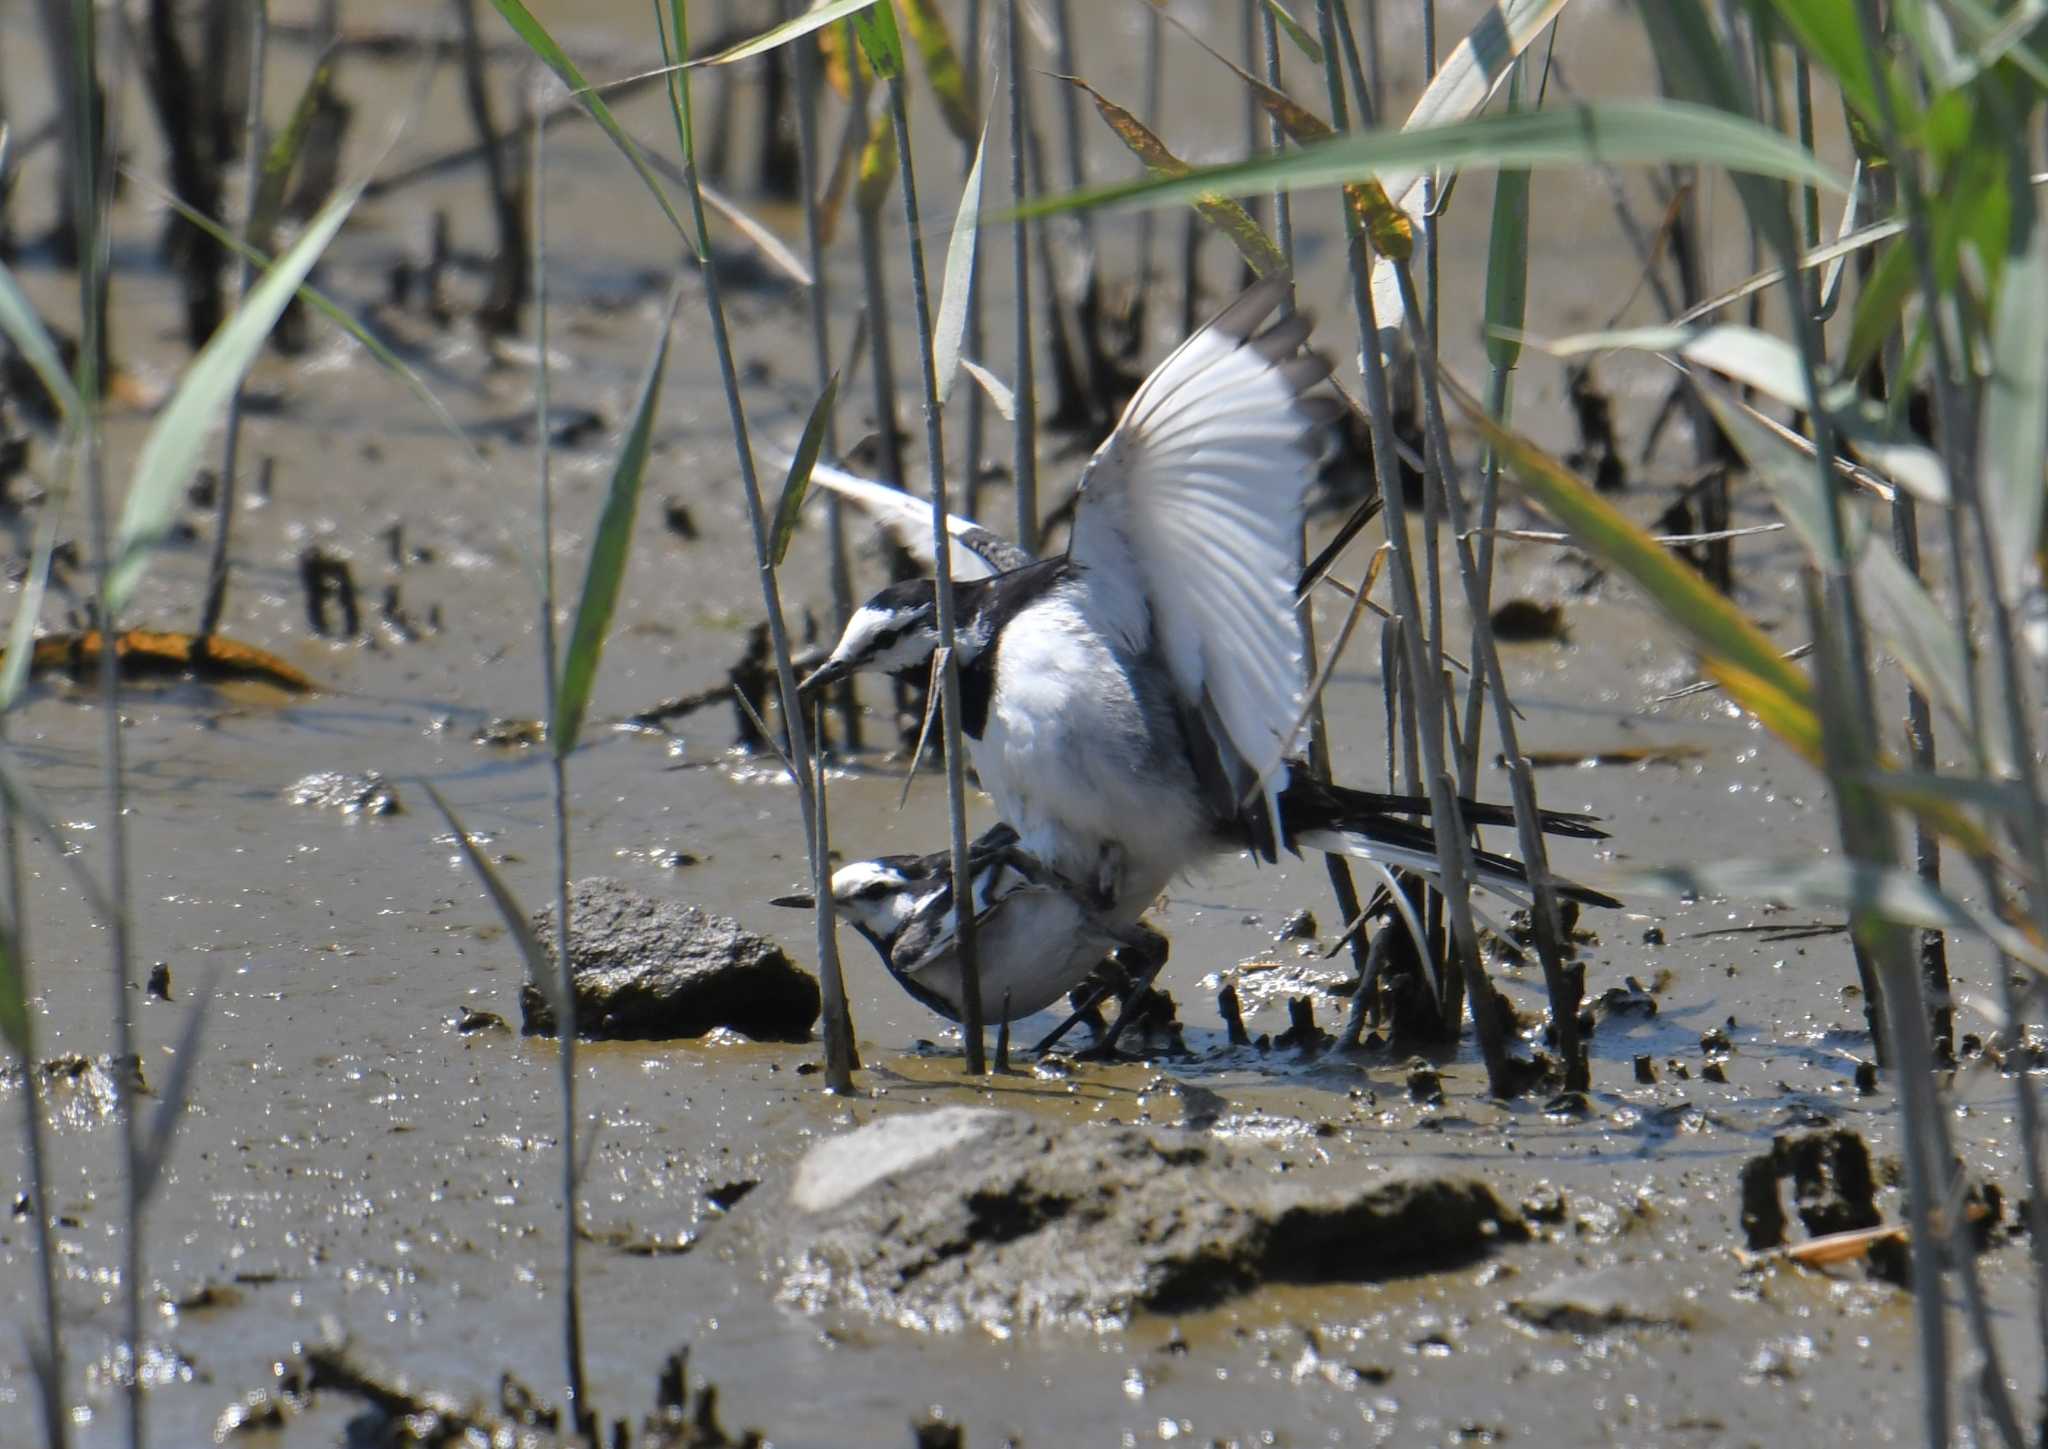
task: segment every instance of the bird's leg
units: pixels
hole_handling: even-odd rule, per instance
[[[1105,971],[1099,966],[1085,985],[1069,994],[1069,1001],[1076,1009],[1033,1047],[1033,1054],[1039,1056],[1045,1055],[1077,1025],[1087,1021],[1095,1039],[1099,1041],[1106,1032],[1106,1024],[1100,1012],[1100,1005],[1114,990],[1114,982],[1096,978]]]
[[[1108,1059],[1114,1058],[1117,1041],[1131,1023],[1149,1011],[1153,983],[1168,959],[1170,943],[1162,933],[1140,922],[1131,929],[1131,941],[1116,952],[1118,958],[1130,958],[1125,962],[1131,972],[1130,983],[1121,994],[1122,1007],[1106,1036],[1083,1055]]]
[[[1106,911],[1112,909],[1121,896],[1124,871],[1124,859],[1122,847],[1115,840],[1104,843],[1098,855],[1093,885],[1094,903],[1099,909]]]
[[[1092,973],[1087,983],[1069,996],[1076,1009],[1033,1048],[1036,1055],[1045,1055],[1077,1025],[1087,1021],[1096,1041],[1083,1055],[1092,1055],[1102,1050],[1105,1039],[1114,1043],[1100,1013],[1100,1005],[1114,992],[1128,1004],[1143,995],[1167,957],[1168,943],[1163,934],[1140,921],[1111,933],[1122,944]],[[1127,1005],[1118,1017],[1119,1023],[1131,1013]]]

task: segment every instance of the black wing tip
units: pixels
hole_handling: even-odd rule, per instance
[[[1203,329],[1233,338],[1240,343],[1250,341],[1258,331],[1259,326],[1292,291],[1295,279],[1291,270],[1282,268],[1264,276],[1224,307]]]
[[[1562,879],[1554,879],[1553,886],[1558,895],[1581,904],[1608,909],[1624,909],[1624,901],[1599,890]]]
[[[1600,817],[1576,812],[1543,810],[1539,812],[1544,833],[1561,837],[1594,840],[1610,839],[1610,833],[1601,828]]]

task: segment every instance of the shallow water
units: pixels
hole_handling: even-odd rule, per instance
[[[1869,1052],[1845,940],[1699,936],[1762,919],[1751,906],[1651,902],[1589,916],[1588,997],[1633,976],[1655,987],[1658,1015],[1605,1019],[1594,1037],[1590,1114],[1547,1116],[1541,1098],[1493,1103],[1469,1048],[1442,1063],[1443,1106],[1410,1101],[1406,1059],[1228,1050],[1213,1005],[1218,974],[1297,953],[1274,934],[1303,905],[1335,927],[1320,868],[1229,861],[1176,889],[1158,915],[1194,1060],[1080,1069],[1070,1081],[961,1079],[952,1035],[893,988],[851,932],[842,940],[866,1072],[854,1100],[820,1095],[808,1048],[713,1042],[590,1046],[578,1056],[588,1169],[585,1322],[595,1397],[607,1416],[639,1414],[674,1346],[719,1387],[724,1416],[785,1446],[896,1445],[929,1407],[965,1423],[970,1444],[1475,1442],[1692,1444],[1912,1437],[1917,1399],[1909,1300],[1861,1277],[1746,1270],[1738,1260],[1738,1167],[1776,1134],[1834,1121],[1896,1152],[1890,1095],[1858,1096],[1853,1069]],[[160,1085],[200,984],[216,983],[189,1119],[148,1226],[150,1415],[155,1443],[202,1443],[221,1411],[303,1344],[339,1336],[423,1386],[489,1399],[506,1371],[550,1394],[559,1374],[556,1054],[549,1043],[455,1025],[469,1007],[517,1020],[518,961],[413,777],[434,778],[531,904],[548,892],[548,782],[539,752],[475,744],[481,724],[535,714],[541,689],[519,539],[532,530],[530,448],[486,426],[482,473],[372,364],[330,339],[307,361],[262,366],[244,456],[277,458],[274,497],[238,523],[227,631],[277,652],[330,687],[305,701],[186,684],[125,698],[142,1067]],[[892,1110],[982,1101],[1077,1121],[1189,1122],[1270,1147],[1275,1172],[1339,1159],[1477,1170],[1508,1203],[1562,1196],[1562,1220],[1476,1268],[1371,1286],[1274,1289],[1199,1316],[1098,1334],[936,1337],[774,1305],[754,1251],[710,1203],[713,1190],[784,1169],[812,1139]],[[603,722],[722,680],[760,606],[698,285],[687,279],[647,496],[587,739],[572,763],[574,865],[736,916],[810,961],[808,922],[764,904],[803,875],[794,797],[768,764],[731,755],[729,710],[705,709],[664,737]],[[1557,846],[1557,867],[1820,850],[1833,832],[1818,780],[1712,695],[1654,705],[1690,668],[1637,597],[1548,546],[1507,544],[1496,595],[1565,602],[1569,639],[1508,651],[1530,750],[1694,745],[1690,762],[1544,772],[1544,803],[1606,816],[1613,841]],[[557,402],[597,409],[607,431],[557,456],[564,561],[576,568],[658,316],[675,239],[610,150],[585,129],[559,128],[550,147]],[[83,1443],[115,1443],[120,1193],[114,1133],[90,1101],[60,1099],[54,1142],[64,1293]],[[62,865],[33,853],[30,939],[43,1053],[105,1051],[105,938]],[[1597,180],[1569,178],[1541,191],[1532,331],[1598,326],[1636,275]],[[50,680],[9,726],[16,759],[96,868],[105,824],[91,691]],[[457,249],[489,250],[478,176],[462,172],[367,206],[322,272],[328,289],[368,307],[434,207],[451,208]],[[764,439],[792,438],[810,401],[807,327],[798,293],[739,289],[730,298],[752,416]],[[503,424],[530,409],[532,375],[412,316],[383,317],[465,424]],[[899,813],[897,766],[871,760],[832,779],[834,838],[850,854],[937,846],[944,788],[927,775]],[[132,367],[168,380],[181,360],[172,287],[147,265],[156,219],[135,195],[123,205],[117,344]],[[308,634],[294,560],[312,542],[351,560],[371,620],[386,586],[434,633],[331,644]],[[1577,1333],[1529,1328],[1504,1305],[1556,1278],[1613,1265],[1666,1326]],[[1487,188],[1473,177],[1455,195],[1444,251],[1447,353],[1469,377],[1483,365],[1474,328]],[[1369,642],[1338,675],[1328,699],[1340,776],[1376,785],[1384,774],[1379,686]],[[1624,12],[1587,2],[1563,50],[1583,90],[1640,89],[1649,75]],[[1958,1082],[1957,1135],[1972,1164],[2019,1198],[2007,1083],[1986,1072]],[[1239,117],[1189,114],[1218,93],[1207,61],[1173,48],[1169,129],[1198,158],[1238,144]],[[1741,603],[1799,643],[1794,545],[1769,538],[1741,545]],[[415,80],[406,63],[351,57],[341,82],[360,109],[351,159],[366,162]],[[326,769],[388,776],[404,810],[369,818],[287,804],[291,782]],[[2023,1250],[2007,1245],[1983,1260],[2014,1374],[2033,1385]],[[134,617],[189,626],[204,570],[203,518],[200,537],[161,560]],[[1112,96],[1136,95],[1135,10],[1091,17],[1088,74]],[[1335,246],[1306,220],[1304,294],[1336,347],[1349,337]],[[384,163],[393,169],[468,139],[451,73]],[[1559,368],[1526,361],[1517,416],[1552,443],[1570,440]],[[16,1336],[0,1337],[0,1442],[29,1436],[34,1392]],[[830,614],[818,528],[804,529],[783,576],[793,613]],[[27,6],[0,7],[10,102],[38,115]],[[645,16],[624,5],[563,35],[629,69]],[[32,1323],[32,1243],[20,1216],[0,1225],[0,1288]],[[1629,438],[1664,386],[1653,365],[1604,370]],[[940,248],[954,149],[932,138],[919,156]],[[355,1404],[324,1395],[283,1441],[335,1443]],[[1630,507],[1654,518],[1686,464],[1670,441]],[[1245,989],[1253,1034],[1284,1029],[1286,993]],[[1723,1084],[1702,1080],[1701,1033],[1720,1025],[1734,1042]],[[835,259],[835,347],[851,333],[856,268]],[[122,479],[146,419],[116,418],[111,478]],[[24,280],[57,316],[67,280],[29,259]],[[281,45],[272,96],[295,95],[308,55]],[[664,528],[663,499],[686,501],[702,536],[688,542]],[[0,1112],[0,1163],[20,1166],[18,1112]],[[847,437],[869,431],[865,384],[847,387]],[[175,1003],[145,999],[138,978],[167,962]],[[1542,997],[1534,968],[1508,975],[1532,1020]],[[22,183],[28,218],[48,193],[44,158]],[[649,140],[668,134],[657,106],[624,108]],[[1746,270],[1734,242],[1712,258],[1720,283]],[[1983,989],[1983,960],[1958,953],[1963,989]],[[1101,174],[1128,169],[1105,137],[1094,139]],[[1113,267],[1134,227],[1104,222]],[[1003,322],[991,318],[990,359],[1010,356]],[[1415,90],[1413,61],[1389,67],[1402,96]],[[1215,296],[1235,268],[1208,251]],[[1475,7],[1443,6],[1447,38]],[[1008,275],[995,237],[984,276]]]

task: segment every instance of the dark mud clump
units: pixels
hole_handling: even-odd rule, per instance
[[[660,1040],[699,1036],[723,1026],[758,1040],[805,1041],[821,1010],[821,996],[815,979],[792,963],[779,946],[724,917],[648,897],[616,879],[590,878],[572,885],[570,952],[579,1036],[589,1039]],[[550,1036],[558,1029],[550,1005],[529,983],[521,994],[525,1032]],[[536,913],[535,927],[550,957],[554,953],[554,913],[551,907]]]
[[[345,1444],[373,1449],[429,1449],[468,1444],[515,1445],[537,1449],[596,1443],[601,1426],[594,1420],[578,1428],[560,1408],[545,1401],[509,1373],[502,1376],[495,1405],[416,1387],[404,1376],[367,1363],[344,1344],[309,1347],[302,1357],[280,1364],[278,1383],[245,1395],[220,1415],[214,1436],[217,1443],[278,1432],[325,1394],[362,1404],[345,1429]],[[653,1410],[641,1419],[637,1435],[626,1419],[613,1418],[604,1441],[618,1449],[760,1449],[765,1442],[756,1430],[729,1435],[719,1420],[716,1386],[690,1380],[687,1347],[669,1356],[657,1377]]]
[[[1779,1191],[1779,1181],[1789,1178],[1793,1182],[1795,1210],[1809,1235],[1816,1236],[1878,1226],[1883,1218],[1875,1202],[1877,1186],[1867,1146],[1859,1135],[1847,1128],[1775,1138],[1770,1152],[1748,1160],[1741,1170],[1742,1221],[1750,1250],[1761,1251],[1783,1245],[1786,1220]]]
[[[1525,1225],[1476,1177],[1402,1173],[1370,1179],[1337,1171],[1276,1176],[1270,1154],[1192,1133],[1127,1127],[1062,1129],[994,1109],[954,1107],[930,1113],[888,1117],[816,1146],[802,1161],[764,1229],[782,1298],[801,1307],[853,1306],[912,1328],[953,1329],[975,1324],[999,1332],[1050,1324],[1110,1328],[1144,1312],[1178,1313],[1221,1302],[1268,1283],[1366,1282],[1475,1261],[1500,1241],[1526,1238]]]

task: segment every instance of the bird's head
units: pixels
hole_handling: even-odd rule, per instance
[[[915,579],[893,584],[879,592],[853,614],[831,655],[801,683],[805,694],[861,672],[897,673],[926,667],[939,646],[940,636],[935,589],[931,579]]]
[[[881,943],[890,940],[915,909],[925,892],[933,888],[931,880],[920,880],[895,863],[880,859],[851,862],[837,870],[831,878],[831,891],[839,914],[846,922]],[[809,892],[775,898],[770,904],[795,908],[812,908],[816,902]]]

